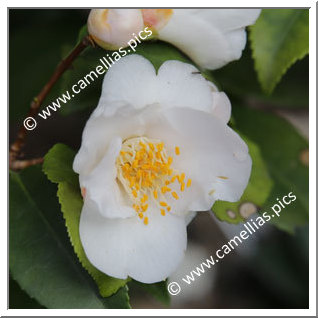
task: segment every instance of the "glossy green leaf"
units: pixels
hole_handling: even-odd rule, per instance
[[[9,257],[10,269],[13,279],[17,281],[22,289],[27,292],[29,296],[36,299],[39,303],[48,308],[110,308],[114,306],[122,308],[129,308],[127,290],[121,290],[110,298],[100,298],[91,278],[79,263],[68,240],[59,206],[55,197],[56,186],[48,181],[38,165],[24,170],[20,173],[10,172],[10,212],[9,235],[10,250]]]
[[[270,211],[270,207],[277,202],[276,199],[281,198],[292,191],[298,199],[285,208],[279,217],[273,218],[272,222],[280,228],[289,232],[293,232],[297,226],[303,225],[308,223],[309,204],[309,170],[305,159],[308,148],[308,142],[302,137],[297,132],[288,122],[281,118],[270,113],[238,106],[232,109],[237,129],[258,145],[267,168],[274,184],[270,195],[262,208],[262,212],[267,210]]]
[[[289,67],[299,59],[302,59],[309,51],[309,9],[263,9],[261,14],[255,24],[251,28],[251,36],[250,36],[254,60],[255,58],[255,68],[258,74],[258,77],[264,91],[270,94]]]
[[[150,41],[148,42],[144,42],[140,44],[136,47],[136,54],[140,54],[151,62],[154,66],[157,71],[163,62],[169,60],[176,60],[187,63],[191,63],[191,60],[179,50],[170,44],[160,41]]]
[[[94,279],[99,289],[100,293],[103,297],[107,297],[115,293],[118,289],[126,284],[127,280],[123,280],[111,277],[103,273],[94,267],[89,261],[86,256],[81,243],[79,233],[79,225],[80,217],[83,201],[80,191],[78,180],[78,176],[72,169],[72,165],[75,154],[75,152],[63,144],[56,144],[47,154],[44,161],[43,170],[49,180],[58,184],[58,191],[57,193],[65,221],[69,237],[75,252],[84,268],[85,268]]]
[[[308,56],[303,59],[298,61],[291,67],[288,70],[271,95],[264,94],[258,81],[256,73],[254,69],[254,62],[252,58],[250,49],[246,48],[243,53],[242,57],[239,61],[230,63],[222,68],[218,70],[213,71],[213,77],[217,80],[219,88],[231,97],[240,98],[245,97],[256,102],[261,103],[264,107],[287,108],[308,108],[309,104],[309,61]]]
[[[254,143],[249,140],[246,137],[240,136],[244,139],[248,146],[250,155],[252,159],[252,169],[250,179],[248,185],[243,194],[240,200],[237,202],[216,201],[212,208],[212,210],[215,214],[220,220],[225,221],[236,224],[245,220],[244,215],[241,214],[241,208],[244,203],[251,203],[258,209],[262,208],[268,197],[270,195],[273,184],[272,180],[267,170],[266,165],[263,160],[259,147]]]
[[[74,186],[79,188],[78,177],[74,172],[72,168],[72,164],[75,155],[74,151],[65,145],[59,144],[50,149],[49,155],[46,155],[45,160],[43,164],[43,170],[48,177],[51,182],[58,183],[65,181]]]
[[[164,62],[170,60],[175,60],[180,61],[186,63],[192,64],[199,69],[198,65],[195,65],[193,61],[182,52],[172,45],[168,43],[160,41],[150,41],[139,44],[136,48],[136,54],[140,54],[151,62],[154,66],[157,71]],[[214,78],[211,71],[207,70],[201,70],[202,75],[207,79],[214,82]]]

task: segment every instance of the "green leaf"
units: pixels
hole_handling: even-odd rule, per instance
[[[78,37],[77,43],[81,42],[84,37],[88,35],[88,31],[87,24],[86,24],[82,26],[79,32]]]
[[[130,300],[129,297],[128,290],[129,290],[127,285],[125,285],[125,286],[119,289],[118,292],[107,298],[104,300],[107,300],[107,304],[108,308],[117,309],[131,309],[131,307],[129,301]]]
[[[17,282],[12,279],[10,274],[9,283],[9,309],[45,309],[45,307],[41,306],[37,301],[29,296],[26,292],[21,289]]]
[[[136,47],[136,54],[140,54],[151,62],[157,71],[164,62],[170,60],[175,60],[194,65],[196,68],[200,69],[193,61],[182,52],[172,45],[168,43],[160,41],[150,41],[148,42],[144,42],[140,44]],[[211,71],[207,70],[201,70],[202,75],[208,80],[215,81]]]
[[[68,239],[55,195],[56,186],[48,181],[38,165],[23,170],[21,173],[10,172],[9,194],[10,198],[10,212],[9,235],[10,252],[9,257],[10,269],[13,279],[17,281],[22,289],[27,292],[29,296],[36,299],[39,303],[48,308],[110,308],[115,305],[122,308],[128,308],[127,291],[120,291],[110,298],[103,299],[99,296],[91,278],[80,265],[73,251]]]
[[[136,51],[135,54],[141,55],[150,61],[154,66],[157,71],[164,62],[168,60],[176,60],[187,63],[193,63],[189,58],[176,48],[170,44],[160,41],[150,41],[148,42],[144,42],[140,44],[136,47]]]
[[[309,61],[308,56],[301,60],[296,62],[286,73],[271,95],[265,95],[259,84],[256,73],[254,69],[254,62],[252,58],[250,49],[246,48],[243,53],[242,57],[239,61],[230,63],[223,68],[213,71],[213,75],[218,82],[220,89],[231,97],[241,98],[243,96],[262,104],[266,107],[295,108],[308,108],[309,104],[309,93],[308,89],[309,85]]]
[[[239,201],[234,203],[230,202],[222,201],[218,201],[213,205],[212,210],[215,214],[220,220],[225,221],[236,224],[245,221],[244,215],[241,214],[241,209],[245,203],[252,203],[255,208],[259,210],[263,206],[271,191],[273,184],[272,180],[268,172],[265,164],[262,157],[259,147],[244,136],[241,136],[248,145],[250,155],[252,159],[252,169],[250,179],[248,185]]]
[[[253,56],[255,60],[255,67],[258,74],[258,77],[264,91],[270,94],[289,67],[299,59],[301,59],[309,52],[309,13],[308,9],[263,9],[261,14],[254,26],[251,27],[251,34],[250,38],[253,52]]]
[[[129,284],[132,284],[136,286],[141,288],[151,295],[163,304],[168,305],[170,304],[170,295],[167,288],[167,280],[152,284],[145,284],[134,280]]]
[[[261,152],[263,158],[274,184],[270,195],[263,207],[261,212],[270,211],[270,207],[277,202],[276,199],[280,198],[292,191],[298,197],[293,203],[287,206],[280,215],[280,217],[272,218],[272,222],[281,229],[292,233],[297,226],[303,225],[308,223],[309,198],[309,171],[305,161],[301,159],[304,152],[308,151],[308,142],[302,137],[297,132],[288,122],[281,118],[272,114],[262,111],[238,106],[232,109],[237,129],[257,144]]]
[[[79,187],[78,179],[78,175],[74,173],[72,167],[72,163],[74,159],[75,154],[73,150],[63,144],[59,144],[50,149],[50,154],[46,156],[43,165],[43,170],[48,177],[51,182],[56,183],[66,181],[72,185]]]
[[[49,180],[58,184],[58,191],[57,193],[65,221],[69,237],[75,252],[83,266],[93,278],[98,286],[100,293],[103,297],[107,297],[115,293],[118,289],[126,284],[127,280],[123,280],[111,277],[101,272],[92,265],[87,258],[81,243],[79,233],[79,224],[83,201],[80,191],[78,180],[78,176],[72,169],[72,164],[75,156],[75,152],[63,144],[55,144],[46,155],[43,166],[43,170]]]

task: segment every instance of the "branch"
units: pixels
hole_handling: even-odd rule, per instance
[[[94,46],[94,42],[89,35],[84,37],[80,43],[76,46],[64,60],[62,60],[47,83],[42,89],[39,94],[35,97],[31,103],[29,111],[27,117],[34,117],[37,113],[43,102],[51,90],[54,85],[65,71],[70,67],[72,63],[86,47],[90,45]],[[37,159],[18,161],[17,160],[20,154],[22,147],[24,146],[26,137],[28,130],[22,125],[19,129],[16,139],[12,144],[9,151],[9,167],[12,169],[23,169],[19,167],[25,167],[23,163],[27,162],[29,163],[34,162],[38,163]]]
[[[9,167],[13,170],[20,170],[28,167],[34,165],[38,164],[42,164],[43,162],[43,158],[34,158],[36,159],[22,160],[15,160],[11,162],[11,166]]]

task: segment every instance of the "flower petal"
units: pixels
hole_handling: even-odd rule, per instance
[[[137,109],[141,108],[156,102],[156,73],[152,64],[142,56],[134,54],[120,59],[109,69],[104,78],[101,97],[95,111],[95,115],[103,114],[109,116],[114,114],[120,106],[130,105]]]
[[[214,92],[213,95],[213,106],[212,115],[218,118],[226,124],[230,120],[231,114],[231,104],[229,99],[225,93],[223,92]]]
[[[111,141],[106,153],[99,163],[89,175],[80,175],[80,186],[86,189],[85,201],[88,201],[91,206],[95,205],[95,209],[97,209],[102,216],[110,218],[123,218],[137,215],[130,205],[126,205],[127,198],[123,197],[124,192],[120,190],[118,183],[116,182],[117,172],[115,162],[122,145],[122,139],[118,137]]]
[[[159,69],[157,78],[158,84],[157,92],[160,92],[157,102],[159,102],[161,106],[165,108],[174,107],[187,107],[204,111],[211,112],[213,103],[213,100],[208,82],[200,73],[197,68],[189,64],[178,61],[166,61]]]
[[[201,9],[197,9],[195,13],[205,20],[210,22],[214,25],[220,29],[224,31],[230,31],[246,27],[246,26],[254,24],[259,15],[260,15],[261,9],[207,9],[209,10]]]
[[[145,283],[151,283],[158,282],[167,278],[177,267],[183,257],[186,247],[187,239],[186,226],[184,218],[169,214],[161,217],[160,213],[153,213],[149,219],[149,224],[145,226],[139,218],[135,217],[123,219],[108,219],[103,217],[96,211],[84,203],[80,221],[80,235],[82,244],[86,254],[91,263],[97,268],[108,275],[125,280],[128,276]]]
[[[259,14],[260,10],[232,10],[200,9],[194,10],[180,9],[176,9],[167,25],[159,31],[159,39],[166,41],[176,46],[189,56],[199,65],[204,68],[211,69],[216,69],[221,67],[233,60],[239,59],[246,43],[246,36],[244,27],[254,22]]]
[[[171,107],[188,107],[209,112],[213,109],[213,97],[209,88],[212,84],[203,77],[194,66],[178,61],[167,61],[161,65],[157,75],[153,66],[148,60],[139,55],[132,55],[123,58],[114,65],[112,67],[105,76],[103,84],[102,94],[96,110],[95,115],[103,114],[109,116],[113,115],[120,106],[131,105],[138,109],[157,103],[162,107],[166,108]]]
[[[74,171],[80,174],[87,175],[91,172],[102,159],[106,152],[110,142],[113,138],[118,137],[125,139],[135,135],[143,135],[145,132],[145,123],[140,110],[136,111],[132,105],[126,106],[118,107],[116,116],[110,117],[103,114],[99,114],[101,108],[97,108],[93,113],[87,122],[83,132],[81,147],[74,160],[73,165]]]
[[[189,109],[175,108],[163,111],[163,117],[158,124],[154,123],[149,134],[152,136],[159,136],[164,141],[166,145],[170,145],[170,151],[173,151],[173,147],[177,144],[180,148],[181,154],[174,158],[174,165],[192,179],[193,185],[197,184],[194,197],[190,197],[190,203],[188,196],[184,195],[184,199],[175,204],[185,204],[186,201],[189,206],[189,210],[197,211],[210,209],[215,200],[224,200],[232,202],[237,201],[241,196],[248,182],[251,169],[251,160],[249,155],[247,146],[241,138],[230,128],[221,121],[212,115],[202,112]],[[176,212],[184,210],[179,206],[174,206]]]

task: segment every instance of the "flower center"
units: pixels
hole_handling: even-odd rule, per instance
[[[184,192],[185,188],[191,186],[191,179],[185,180],[185,174],[179,172],[172,167],[173,158],[168,155],[163,143],[159,140],[142,137],[135,137],[124,141],[119,155],[116,160],[117,173],[117,177],[123,186],[126,192],[133,203],[133,208],[146,225],[148,224],[148,217],[145,215],[151,198],[153,200],[163,216],[172,209],[167,202],[167,196],[170,195],[173,199],[178,200],[179,196],[177,192],[172,190],[169,186],[175,182],[179,183],[180,192]],[[175,154],[180,156],[180,151],[179,147],[175,147]]]

